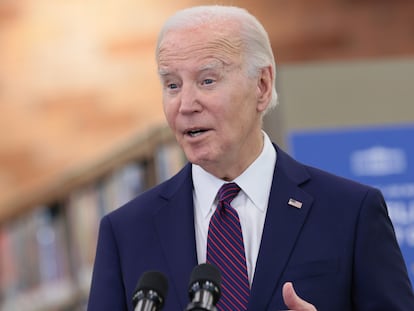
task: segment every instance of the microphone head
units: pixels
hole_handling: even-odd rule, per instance
[[[143,273],[138,281],[136,288],[133,295],[133,300],[132,298],[134,309],[137,304],[139,300],[145,298],[151,300],[160,308],[163,306],[168,290],[168,281],[165,275],[158,271],[148,271]]]
[[[204,289],[212,293],[214,300],[215,305],[219,299],[221,295],[221,274],[217,267],[211,264],[207,263],[202,263],[204,264],[197,265],[193,270],[191,275],[189,287],[189,291],[190,299],[193,299],[195,293],[200,289]]]

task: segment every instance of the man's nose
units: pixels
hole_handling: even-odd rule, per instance
[[[201,111],[201,105],[198,96],[198,94],[196,86],[192,84],[187,84],[182,86],[181,92],[180,105],[180,110],[179,108],[180,113],[185,114]]]

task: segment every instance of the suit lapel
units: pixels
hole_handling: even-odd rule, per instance
[[[297,185],[309,179],[302,166],[300,166],[279,149],[277,155],[278,155],[268,208],[254,277],[249,305],[249,310],[265,310],[274,296],[277,288],[280,286],[280,279],[288,261],[309,211],[313,200],[313,199]],[[291,198],[302,203],[301,208],[294,207],[288,203]]]
[[[298,186],[310,178],[304,168],[281,150],[277,148],[277,160],[265,223],[249,303],[249,310],[265,310],[281,285],[280,280],[312,204],[313,198]],[[181,309],[185,309],[188,302],[188,284],[192,270],[197,264],[196,244],[195,239],[193,201],[191,171],[191,165],[187,165],[184,169],[165,185],[160,195],[165,202],[154,216],[154,222],[170,275],[170,291],[174,290],[181,304]],[[302,203],[302,208],[297,208],[288,204],[290,198]]]
[[[163,252],[167,262],[168,269],[171,275],[170,282],[170,291],[175,290],[181,304],[182,311],[188,303],[188,284],[192,270],[197,263],[194,223],[193,198],[192,191],[191,166],[187,165],[174,179],[165,184],[165,190],[161,195],[165,200],[165,205],[155,214],[154,219],[157,232]]]

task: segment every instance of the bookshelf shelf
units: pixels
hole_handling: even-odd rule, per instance
[[[117,208],[148,188],[168,178],[182,167],[185,162],[185,157],[173,138],[168,128],[164,126],[159,126],[139,135],[124,145],[94,162],[67,173],[57,183],[30,195],[14,200],[11,212],[0,214],[0,252],[1,256],[0,267],[0,310],[10,311],[15,310],[39,311],[64,310],[84,310],[88,295],[96,246],[99,222],[103,215]]]

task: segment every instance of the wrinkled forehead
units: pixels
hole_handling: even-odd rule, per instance
[[[221,61],[225,64],[230,63],[240,62],[242,54],[242,41],[239,36],[231,27],[227,28],[220,27],[219,25],[214,25],[214,27],[207,25],[196,26],[170,30],[165,33],[160,43],[157,58],[158,65],[161,67],[176,62],[193,59],[208,58],[213,58]]]

